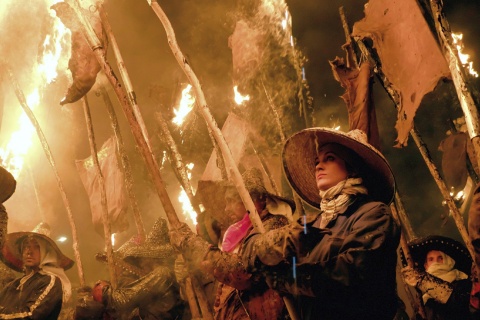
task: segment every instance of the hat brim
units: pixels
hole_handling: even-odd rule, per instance
[[[42,234],[34,232],[14,232],[6,235],[5,239],[5,243],[1,251],[0,257],[5,264],[14,270],[18,272],[23,272],[23,262],[22,255],[20,247],[23,240],[30,236],[38,237],[46,241],[55,251],[57,255],[57,266],[62,268],[66,270],[70,269],[73,265],[74,261],[64,255],[54,241],[48,237]]]
[[[331,143],[335,143],[343,146],[355,152],[363,161],[363,164],[358,169],[368,193],[373,200],[382,202],[389,205],[393,199],[395,188],[395,181],[394,176],[389,164],[381,153],[369,144],[363,143],[354,139],[347,134],[339,131],[327,128],[309,128],[298,132],[288,139],[285,144],[282,155],[284,172],[288,180],[292,187],[304,201],[318,209],[321,200],[316,182],[315,173],[315,160],[317,151],[315,145],[316,140],[319,146]]]
[[[458,241],[447,237],[435,235],[416,239],[409,242],[408,246],[413,260],[418,268],[423,269],[427,253],[432,250],[442,251],[453,259],[455,260],[455,268],[469,275],[471,274],[472,259],[466,247]]]
[[[16,186],[16,181],[12,174],[4,168],[0,166],[0,203],[2,203],[9,199],[13,194],[15,192]]]

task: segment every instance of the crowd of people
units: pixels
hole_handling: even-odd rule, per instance
[[[165,219],[159,218],[144,241],[133,237],[114,252],[119,278],[115,287],[103,278],[90,287],[73,288],[65,272],[74,262],[64,255],[47,233],[39,231],[6,233],[8,216],[4,206],[0,207],[0,231],[1,259],[6,267],[1,280],[8,279],[0,292],[0,319],[58,319],[69,300],[75,308],[63,318],[78,319],[190,319],[195,317],[197,305],[189,297],[187,279],[191,278],[206,295],[207,311],[211,312],[213,319],[341,319],[405,319],[405,312],[401,306],[411,303],[398,296],[397,264],[403,254],[414,262],[401,268],[400,276],[411,289],[411,298],[418,298],[420,309],[415,309],[410,319],[480,319],[480,285],[477,268],[480,255],[480,185],[475,190],[469,213],[469,234],[476,254],[473,258],[464,244],[439,234],[411,240],[406,248],[399,249],[402,228],[392,215],[390,207],[395,194],[395,177],[384,156],[367,142],[366,134],[357,129],[346,133],[326,128],[308,128],[293,134],[285,143],[282,155],[284,173],[294,193],[315,210],[298,215],[298,202],[268,191],[261,170],[254,168],[245,168],[242,178],[255,206],[256,213],[247,210],[233,183],[220,181],[213,186],[215,196],[204,202],[206,211],[218,209],[218,202],[224,203],[222,223],[216,227],[200,225],[195,232],[185,223],[169,230]],[[1,167],[1,202],[6,201],[15,191],[15,179]],[[264,230],[254,226],[250,219],[252,214],[259,214]],[[23,274],[15,279],[7,274],[9,269]],[[105,253],[99,253],[96,260],[106,261]]]

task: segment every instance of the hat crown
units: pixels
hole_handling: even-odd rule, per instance
[[[368,140],[368,138],[366,134],[363,130],[358,129],[354,129],[346,133],[346,135],[355,140],[363,144],[368,145],[369,145]]]
[[[155,222],[150,232],[149,233],[146,238],[146,243],[153,243],[162,244],[169,243],[168,229],[166,220],[162,218],[158,218]]]
[[[32,231],[32,232],[44,235],[45,236],[51,238],[51,228],[49,224],[45,222],[40,222]]]
[[[253,193],[266,194],[267,192],[264,181],[263,176],[260,170],[260,169],[254,167],[246,170],[242,175],[243,180],[246,188],[249,193]]]

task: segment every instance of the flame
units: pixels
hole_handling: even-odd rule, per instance
[[[238,106],[239,105],[243,104],[244,101],[248,101],[250,100],[250,96],[248,95],[244,96],[239,93],[238,90],[238,86],[234,86],[234,99]]]
[[[473,69],[473,62],[469,61],[470,57],[470,55],[466,54],[463,53],[464,45],[462,41],[463,37],[463,33],[454,33],[452,32],[453,43],[456,47],[459,55],[460,60],[462,64],[468,71],[472,76],[477,77],[478,77],[478,73]]]
[[[36,68],[30,78],[32,86],[31,92],[26,95],[27,104],[32,111],[40,105],[41,90],[45,83],[50,83],[54,81],[58,75],[57,71],[61,59],[65,54],[62,49],[62,44],[65,43],[65,38],[70,36],[69,30],[61,23],[60,19],[56,18],[55,11],[49,10],[50,14],[53,18],[53,28],[50,34],[45,35],[42,51],[38,53],[40,57]],[[14,177],[18,178],[22,170],[25,158],[32,145],[32,141],[35,129],[26,114],[22,113],[17,121],[18,125],[17,129],[13,129],[11,136],[5,147],[0,148],[0,158],[1,165],[11,172]],[[48,8],[55,3],[60,1],[57,0],[45,1]]]
[[[179,105],[178,109],[174,109],[175,116],[172,121],[179,126],[183,123],[186,117],[190,112],[193,108],[195,102],[195,98],[191,95],[190,91],[192,87],[189,83],[186,88],[182,90],[182,96]]]
[[[115,238],[116,234],[114,233],[111,234],[111,238],[112,248],[115,244]]]
[[[181,204],[182,204],[182,208],[183,214],[191,219],[194,225],[197,225],[197,213],[192,206],[187,194],[183,188],[182,186],[181,189],[178,199]],[[190,181],[191,178],[191,171],[194,167],[194,163],[190,163],[186,165],[187,172],[187,176]]]

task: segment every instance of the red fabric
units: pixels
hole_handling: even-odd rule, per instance
[[[224,235],[222,246],[222,250],[226,252],[232,252],[237,246],[245,237],[248,234],[249,230],[252,226],[249,215],[245,214],[243,218],[239,221],[229,226]]]
[[[398,134],[396,141],[398,146],[405,146],[411,129],[416,111],[425,95],[433,90],[440,79],[450,76],[450,71],[443,55],[418,5],[416,0],[389,1],[381,0],[370,0],[365,7],[365,18],[355,23],[353,29],[353,36],[371,38],[381,61],[383,72],[392,86],[400,95],[401,104],[399,109],[396,127]]]
[[[125,184],[124,176],[119,166],[116,154],[116,146],[114,138],[110,137],[104,144],[98,154],[100,166],[105,183],[109,221],[111,225],[112,232],[120,232],[128,229],[128,221],[126,215],[128,204],[124,186]],[[76,165],[81,179],[89,197],[93,223],[96,231],[103,236],[103,224],[102,219],[103,209],[101,201],[101,187],[98,182],[98,178],[92,157],[89,157],[83,160],[77,160]]]

